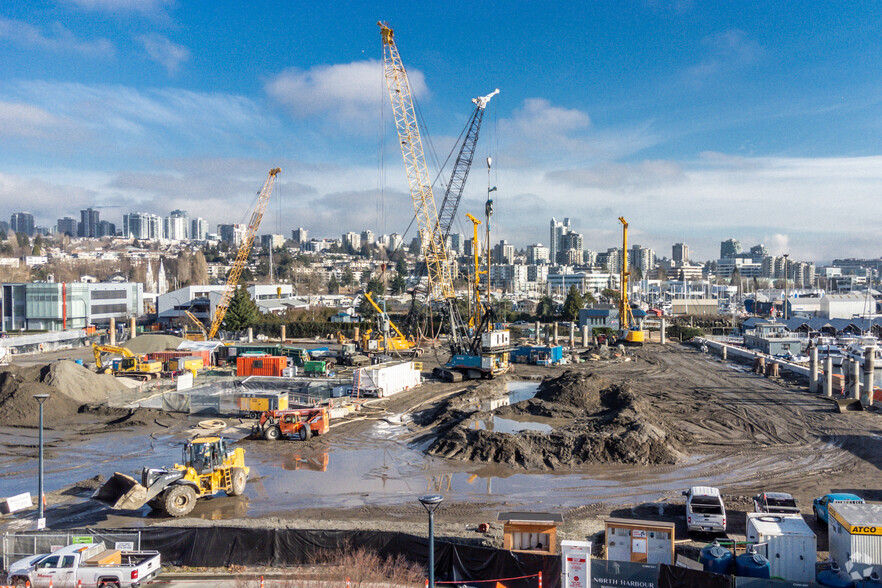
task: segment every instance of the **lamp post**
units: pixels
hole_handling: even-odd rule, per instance
[[[43,438],[43,424],[44,418],[43,404],[49,398],[49,394],[36,394],[32,396],[39,402],[39,455],[38,478],[38,529],[45,526],[43,497],[44,491],[44,461]]]
[[[429,531],[428,558],[429,588],[435,588],[434,571],[434,513],[440,505],[443,500],[441,495],[436,494],[434,495],[425,495],[418,498],[420,502],[426,510],[429,515]]]
[[[784,261],[784,282],[785,280],[784,289],[784,305],[783,312],[785,321],[789,318],[787,306],[788,302],[788,263],[789,253],[783,253]]]

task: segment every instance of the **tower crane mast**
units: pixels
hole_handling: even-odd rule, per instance
[[[253,245],[254,238],[264,214],[273,189],[275,178],[281,172],[280,168],[274,168],[270,170],[263,187],[259,193],[257,201],[248,225],[245,237],[239,248],[235,262],[229,273],[221,299],[217,306],[213,319],[206,338],[211,339],[215,336],[224,319],[246,264]]]

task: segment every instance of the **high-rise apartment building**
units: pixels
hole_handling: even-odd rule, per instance
[[[100,211],[89,208],[80,211],[81,219],[78,228],[78,236],[85,238],[94,238],[98,237],[98,224],[100,221]]]
[[[308,233],[307,229],[303,228],[297,228],[292,231],[292,240],[297,243],[300,244],[306,243],[308,240]]]
[[[562,236],[570,231],[570,218],[565,218],[562,223],[558,221],[553,217],[550,222],[550,230],[549,249],[550,259],[553,264],[557,262],[557,255],[560,248],[560,241]]]
[[[375,242],[375,234],[370,229],[362,231],[360,236],[362,244],[373,245]]]
[[[549,248],[539,243],[527,246],[527,261],[528,265],[548,264],[550,260],[549,255]]]
[[[342,242],[344,247],[350,247],[354,250],[359,250],[361,247],[361,234],[353,232],[349,232],[342,235]]]
[[[190,221],[190,228],[189,239],[203,241],[207,239],[209,228],[209,224],[207,220],[198,216]]]
[[[58,220],[57,221],[56,229],[58,234],[63,235],[67,235],[71,237],[77,237],[77,223],[76,219],[70,217],[66,217]]]
[[[163,237],[163,218],[154,214],[139,212],[133,212],[123,216],[123,226],[122,233],[123,237],[144,240],[161,240]]]
[[[247,231],[247,227],[245,224],[218,224],[218,233],[221,240],[226,242],[235,247],[239,247],[244,242]]]
[[[720,259],[726,259],[733,258],[742,252],[742,246],[740,241],[731,238],[721,242],[720,253]]]
[[[513,264],[515,249],[513,245],[508,243],[506,240],[501,240],[494,248],[494,261],[499,264]]]
[[[97,223],[95,230],[95,237],[99,238],[104,237],[116,237],[116,228],[115,223],[112,223],[106,220],[102,220]]]
[[[11,215],[10,220],[10,230],[14,233],[23,233],[29,236],[34,236],[35,227],[34,216],[28,212],[16,212]]]
[[[163,218],[164,234],[165,238],[171,240],[184,240],[188,239],[189,231],[189,223],[188,212],[181,210],[175,210],[170,213],[169,217]]]
[[[688,246],[684,243],[675,243],[672,248],[672,260],[676,263],[689,263],[689,250]]]

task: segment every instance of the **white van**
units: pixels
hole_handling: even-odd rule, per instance
[[[686,498],[686,518],[688,531],[725,532],[727,523],[725,506],[721,497],[719,489],[712,487],[695,486],[682,493]]]

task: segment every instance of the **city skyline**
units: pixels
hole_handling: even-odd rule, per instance
[[[876,257],[875,194],[882,183],[878,129],[875,32],[880,6],[749,6],[725,2],[638,3],[625,9],[611,2],[552,9],[539,3],[500,11],[448,5],[327,7],[270,4],[257,11],[227,5],[186,7],[167,0],[60,0],[37,9],[16,5],[0,8],[0,159],[0,199],[26,203],[40,226],[89,207],[114,210],[115,223],[129,210],[166,215],[171,209],[196,210],[212,225],[242,222],[268,168],[283,168],[264,224],[266,232],[288,234],[292,227],[307,226],[316,234],[337,235],[336,227],[404,234],[413,210],[381,79],[378,18],[392,25],[438,156],[443,160],[469,115],[473,97],[501,88],[490,107],[460,212],[480,213],[489,183],[495,186],[494,240],[526,245],[547,240],[547,218],[571,218],[589,249],[601,251],[617,240],[619,214],[628,217],[635,241],[662,252],[678,241],[688,243],[692,257],[713,260],[719,241],[731,235],[747,243],[765,243],[772,254],[824,261],[837,257]],[[489,176],[482,162],[489,153],[496,163]],[[62,203],[73,211],[57,213]]]

